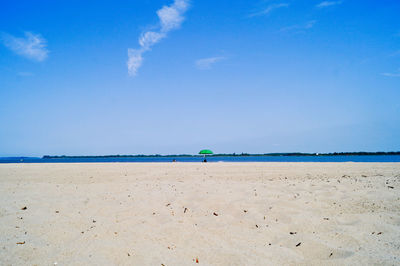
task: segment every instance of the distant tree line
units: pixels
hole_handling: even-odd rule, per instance
[[[238,156],[351,156],[358,155],[356,156],[373,155],[400,155],[400,151],[395,152],[344,152],[322,153],[301,153],[297,152],[289,153],[270,153],[258,154],[240,153],[214,154],[210,156],[224,157],[231,156],[229,157]],[[158,154],[148,155],[138,154],[140,155],[103,155],[97,156],[93,155],[85,156],[69,156],[63,155],[57,156],[45,155],[41,158],[46,159],[50,159],[73,158],[118,158],[141,157],[202,157],[202,155],[179,154],[175,155],[162,155]]]

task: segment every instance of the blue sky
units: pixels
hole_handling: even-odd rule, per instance
[[[71,1],[2,1],[0,16],[0,156],[40,156],[46,154],[149,154],[196,153],[203,148],[210,148],[216,152],[249,152],[253,153],[278,152],[390,151],[400,149],[400,1],[262,1],[151,0],[137,1]]]

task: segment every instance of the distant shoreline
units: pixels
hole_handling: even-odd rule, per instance
[[[276,153],[254,154],[243,153],[235,154],[237,153],[225,154],[213,154],[207,156],[220,157],[230,157],[253,156],[272,156],[270,157],[279,156],[368,156],[375,155],[373,156],[382,155],[400,155],[400,151],[395,152],[345,152],[323,153]],[[166,155],[155,154],[151,155],[83,155],[75,156],[57,155],[53,156],[49,155],[44,155],[41,159],[49,159],[72,158],[131,158],[154,157],[164,157],[168,158],[173,157],[202,157],[202,155],[179,154],[175,155]]]

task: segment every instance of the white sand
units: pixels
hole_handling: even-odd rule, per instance
[[[196,257],[201,265],[364,265],[371,264],[400,265],[400,164],[391,163],[144,163],[110,163],[102,164],[0,164],[0,265],[133,265],[196,265]]]

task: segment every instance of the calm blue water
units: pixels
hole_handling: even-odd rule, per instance
[[[365,155],[363,156],[238,156],[234,157],[222,156],[215,157],[211,156],[207,156],[207,161],[210,162],[400,162],[400,155]],[[118,162],[170,162],[174,159],[178,162],[201,162],[203,158],[201,157],[136,157],[114,158],[70,158],[50,159],[34,158],[0,158],[0,163],[73,163]]]

